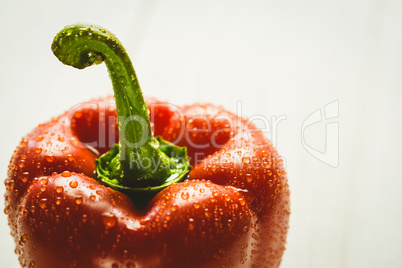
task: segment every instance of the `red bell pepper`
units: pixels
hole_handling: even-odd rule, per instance
[[[80,69],[105,60],[113,84],[116,107],[111,97],[97,99],[40,125],[24,138],[16,149],[10,163],[6,182],[5,209],[16,245],[16,252],[22,267],[129,267],[278,267],[285,249],[289,212],[289,192],[286,175],[281,158],[260,130],[246,120],[212,104],[197,104],[180,107],[165,104],[154,99],[147,99],[148,109],[141,92],[132,64],[121,44],[113,34],[97,25],[76,24],[65,28],[55,37],[52,47],[54,54],[64,63]],[[152,132],[159,137],[154,139]]]

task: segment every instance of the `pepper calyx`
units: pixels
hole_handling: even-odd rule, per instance
[[[172,184],[184,180],[192,168],[188,160],[187,151],[187,147],[179,147],[158,137],[156,139],[159,144],[159,149],[163,155],[169,158],[168,162],[162,162],[158,165],[169,165],[167,167],[170,171],[170,175],[161,179],[162,178],[147,178],[143,180],[129,180],[132,181],[136,181],[137,183],[130,186],[121,185],[122,178],[126,176],[119,167],[120,163],[120,147],[118,143],[109,151],[96,160],[96,165],[97,179],[107,186],[124,193],[130,196],[138,194],[148,194],[153,195]],[[150,164],[151,159],[143,158],[138,162],[132,164],[138,167],[151,165]]]

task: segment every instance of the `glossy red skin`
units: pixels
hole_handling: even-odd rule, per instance
[[[214,105],[196,105],[180,107],[168,106],[154,99],[147,99],[153,129],[155,134],[182,146],[187,146],[191,162],[195,165],[187,180],[164,189],[152,199],[146,208],[140,207],[123,194],[102,185],[94,179],[94,161],[98,155],[85,147],[85,142],[103,153],[113,144],[107,142],[105,148],[98,147],[110,140],[118,141],[114,105],[106,109],[112,101],[111,97],[91,101],[94,105],[81,110],[70,112],[39,126],[20,143],[11,159],[6,186],[6,209],[12,234],[16,242],[16,252],[23,267],[59,267],[164,267],[279,267],[285,247],[289,213],[289,192],[286,175],[280,157],[262,133],[244,120]],[[105,139],[99,137],[99,133],[109,132]],[[197,149],[197,145],[206,145],[201,149]]]

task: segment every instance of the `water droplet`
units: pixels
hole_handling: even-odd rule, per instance
[[[28,141],[26,139],[22,139],[21,143],[20,144],[21,148],[23,148],[27,146],[28,145]]]
[[[43,141],[44,137],[42,135],[38,135],[40,136],[37,136],[36,141],[38,142]]]
[[[10,213],[12,208],[11,204],[9,204],[5,207],[4,212],[5,214],[9,214]]]
[[[246,200],[242,198],[237,199],[239,200],[240,204],[240,205],[244,206],[246,204]]]
[[[12,190],[14,188],[15,184],[14,180],[10,180],[9,182],[9,186]]]
[[[127,83],[127,81],[125,77],[121,76],[119,78],[119,83],[123,86],[125,86]]]
[[[47,204],[47,198],[43,198],[39,200],[39,206],[43,209],[45,209]]]
[[[33,261],[32,260],[29,264],[29,267],[31,268],[35,266],[35,262]]]
[[[250,158],[248,157],[243,157],[242,160],[242,162],[246,164],[250,163]]]
[[[71,176],[71,172],[67,171],[64,171],[60,174],[64,177],[70,177]],[[70,185],[71,187],[71,182]]]
[[[25,160],[20,160],[18,166],[21,168],[23,168],[25,164]]]
[[[41,148],[35,148],[34,152],[35,150],[35,153],[40,154],[41,153],[43,149]]]
[[[91,194],[90,197],[90,199],[91,201],[95,201],[96,200],[96,196]]]
[[[189,230],[194,230],[195,226],[195,223],[193,218],[189,218],[189,225],[188,226]]]
[[[27,242],[28,239],[26,235],[24,233],[20,238],[20,242],[23,243]]]
[[[61,136],[59,136],[58,139],[58,141],[63,142],[65,141],[65,138]]]
[[[13,195],[17,197],[19,193],[18,189],[16,189],[13,191]]]
[[[71,188],[76,188],[78,186],[78,182],[76,181],[71,181],[69,184]]]
[[[67,216],[70,215],[70,207],[66,207],[65,211],[66,209],[65,213]]]
[[[122,69],[121,65],[118,63],[114,63],[114,65],[117,71],[120,72]]]
[[[23,172],[21,175],[21,180],[24,184],[25,183],[28,181],[29,173],[30,172]]]
[[[60,197],[56,197],[56,203],[55,201],[56,205],[60,205],[62,200],[62,198]]]
[[[80,195],[80,197],[75,198],[75,203],[78,205],[82,204],[83,200],[83,199]]]
[[[56,189],[57,194],[58,193],[62,193],[64,189],[63,186],[57,186]]]
[[[181,197],[183,200],[187,200],[189,197],[189,193],[187,192],[183,192],[181,193]]]
[[[247,174],[245,175],[246,177],[247,182],[251,183],[253,179],[251,174]]]
[[[78,119],[82,117],[83,113],[82,115],[82,111],[78,111],[74,113],[74,118]]]
[[[208,209],[206,208],[204,212],[204,214],[207,218],[210,217],[210,213]]]
[[[196,202],[193,204],[193,206],[195,209],[199,209],[200,208],[200,204]]]
[[[50,156],[46,156],[46,161],[50,163],[52,163],[54,160],[54,156],[48,155]]]
[[[105,213],[101,216],[103,224],[108,228],[113,228],[117,223],[117,219],[115,215],[111,213]]]
[[[177,205],[172,205],[170,208],[172,212],[173,212],[177,211],[178,207]]]
[[[25,205],[22,205],[19,210],[21,211],[19,212],[25,212],[26,210],[26,209]]]
[[[65,155],[67,156],[67,160],[71,162],[72,161],[74,160],[74,157],[70,154]]]
[[[42,178],[40,181],[41,185],[45,185],[48,184],[48,178]]]

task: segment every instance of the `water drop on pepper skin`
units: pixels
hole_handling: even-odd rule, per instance
[[[110,213],[105,213],[101,216],[103,224],[108,228],[113,228],[117,223],[117,218],[114,214]]]
[[[83,200],[83,198],[82,197],[79,197],[75,198],[75,203],[78,205],[82,204]]]
[[[56,189],[57,194],[58,193],[62,193],[64,189],[63,190],[63,186],[57,186]]]
[[[55,160],[54,156],[48,155],[50,156],[47,156],[45,157],[46,161],[50,163],[54,162],[54,158]]]
[[[71,188],[76,188],[78,186],[78,182],[76,181],[71,181],[69,184]]]
[[[189,193],[187,192],[183,192],[181,193],[181,197],[183,200],[187,200],[189,197]]]
[[[26,235],[24,233],[20,238],[20,242],[23,243],[27,242],[28,239]]]
[[[60,205],[62,200],[62,198],[61,197],[57,197],[56,199],[56,203],[55,201],[56,205]]]
[[[39,204],[40,208],[45,209],[47,204],[47,198],[43,198],[39,200]]]
[[[190,231],[194,230],[195,226],[195,223],[193,218],[189,218],[189,223],[188,227]]]
[[[71,172],[67,171],[64,171],[60,174],[64,177],[70,177],[71,176]]]
[[[171,211],[173,212],[177,211],[178,207],[177,205],[172,205],[170,208]]]
[[[21,180],[24,184],[25,183],[28,181],[29,176],[29,172],[23,172],[21,175]]]

